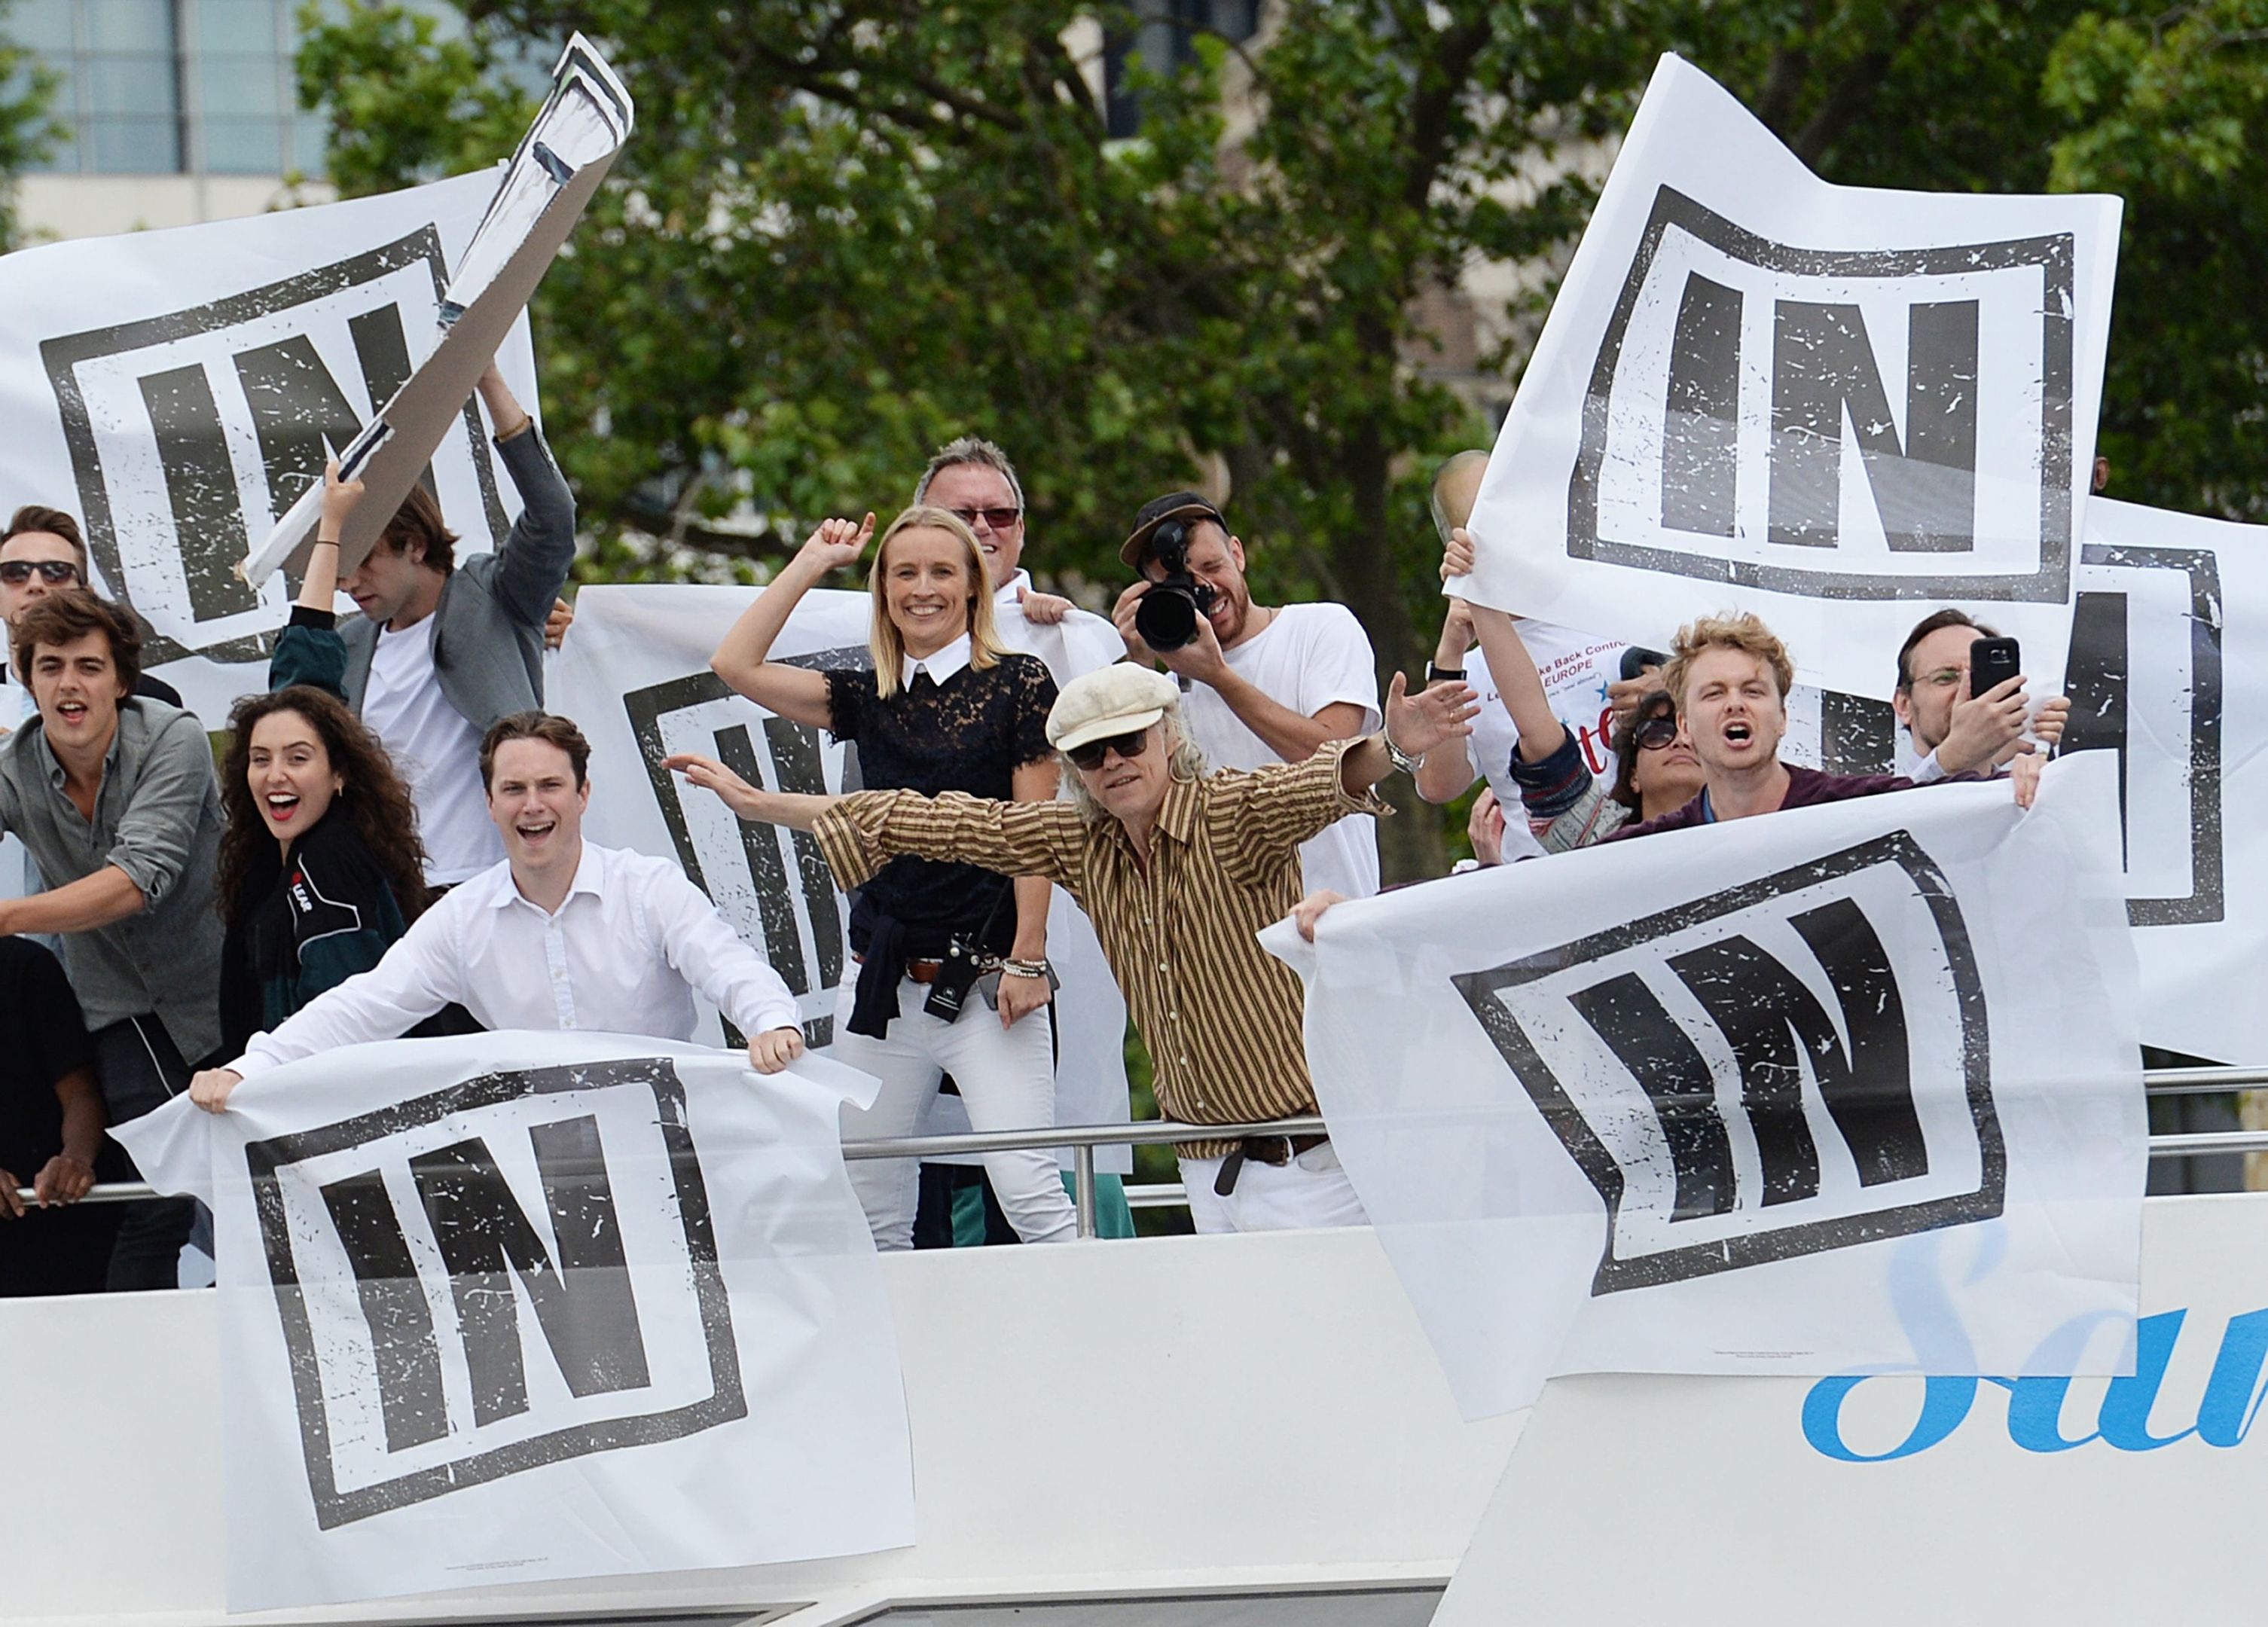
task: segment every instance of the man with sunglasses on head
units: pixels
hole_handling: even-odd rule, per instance
[[[1300,845],[1339,819],[1388,811],[1372,788],[1391,770],[1469,727],[1476,703],[1469,688],[1444,683],[1411,696],[1395,675],[1381,733],[1328,742],[1300,762],[1210,774],[1191,738],[1175,681],[1146,667],[1123,662],[1065,685],[1048,717],[1047,737],[1069,763],[1069,800],[1014,803],[901,791],[824,797],[758,791],[711,758],[680,755],[666,761],[696,785],[714,790],[740,818],[814,830],[840,886],[858,886],[901,853],[976,864],[1007,875],[1042,875],[1068,889],[1087,911],[1154,1064],[1157,1102],[1171,1120],[1230,1125],[1314,1113],[1303,1042],[1304,995],[1295,973],[1261,948],[1255,934],[1291,912],[1302,893]],[[1364,1224],[1363,1211],[1325,1136],[1194,1141],[1177,1147],[1196,1227],[1204,1232]]]
[[[18,507],[0,536],[0,622],[12,629],[21,612],[50,593],[71,588],[89,588],[88,552],[77,521],[66,512],[37,504]],[[14,705],[0,700],[0,733],[10,732],[37,711],[28,689],[18,684]],[[136,679],[135,695],[175,706],[183,704],[179,692],[165,681],[143,673]]]

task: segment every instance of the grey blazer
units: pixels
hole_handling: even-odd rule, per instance
[[[570,571],[576,547],[576,509],[572,495],[537,427],[495,446],[524,504],[523,512],[500,551],[464,560],[448,573],[435,615],[433,653],[437,680],[444,696],[475,730],[484,733],[498,718],[542,706],[542,629]],[[342,685],[349,705],[361,712],[379,628],[365,616],[355,615],[337,632],[346,655]]]

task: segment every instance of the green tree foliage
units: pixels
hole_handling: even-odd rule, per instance
[[[2214,0],[2208,4],[2127,16],[2087,16],[2058,44],[2045,79],[2045,99],[2066,121],[2052,155],[2057,188],[2114,192],[2126,198],[2126,222],[2102,433],[2117,496],[2256,521],[2268,518],[2262,400],[2268,379],[2268,313],[2257,295],[2268,280],[2268,4],[2262,0]]]
[[[9,39],[6,30],[9,0],[0,0],[0,253],[19,247],[19,224],[14,197],[16,178],[28,167],[47,156],[60,132],[49,113],[57,83],[55,76]]]
[[[1592,180],[1662,49],[1678,49],[1724,81],[1827,178],[1845,184],[1992,191],[2109,184],[2134,196],[2106,441],[2136,495],[2176,505],[2238,504],[2261,349],[2248,291],[2258,202],[2248,168],[2263,81],[2247,18],[2268,0],[2230,0],[2153,24],[2065,0],[1627,1],[1612,8],[1455,0],[1270,0],[1259,37],[1241,46],[1197,31],[1174,72],[1136,73],[1140,136],[1114,141],[1079,23],[1129,34],[1135,9],[1016,0],[777,0],[742,8],[475,0],[470,37],[452,41],[384,5],[310,23],[302,94],[335,110],[334,172],[350,192],[394,186],[500,157],[526,110],[496,74],[497,54],[584,30],[602,40],[639,100],[635,142],[538,300],[548,412],[608,575],[669,571],[624,538],[775,559],[820,515],[902,504],[932,445],[973,429],[1006,444],[1027,475],[1034,567],[1116,585],[1115,546],[1138,504],[1209,468],[1225,471],[1263,599],[1335,596],[1356,608],[1388,668],[1420,662],[1439,617],[1424,489],[1439,456],[1487,438],[1479,413],[1440,382],[1432,293],[1476,265],[1561,264],[1595,195]],[[1438,864],[1438,821],[1389,821],[1389,874]],[[1533,285],[1484,366],[1515,376],[1550,284]]]

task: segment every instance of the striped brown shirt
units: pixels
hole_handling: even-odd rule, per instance
[[[1303,990],[1297,975],[1258,945],[1256,933],[1285,916],[1301,895],[1300,843],[1345,814],[1387,811],[1373,791],[1353,799],[1341,786],[1340,757],[1355,741],[1332,741],[1305,762],[1173,784],[1160,811],[1145,869],[1116,819],[1089,825],[1069,801],[1001,803],[949,792],[931,799],[910,791],[866,791],[845,797],[814,828],[821,850],[843,887],[858,887],[900,853],[962,860],[1012,875],[1042,875],[1065,887],[1087,912],[1155,1064],[1154,1088],[1161,1113],[1181,1122],[1221,1123],[1273,1119],[1315,1111],[1302,1039]],[[1202,1141],[1176,1148],[1184,1157],[1220,1157],[1235,1144]]]

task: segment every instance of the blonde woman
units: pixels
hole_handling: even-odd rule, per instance
[[[873,533],[875,519],[825,520],[726,636],[711,666],[735,690],[771,711],[856,743],[866,787],[1046,802],[1057,796],[1058,768],[1044,732],[1056,687],[1040,659],[1005,650],[996,633],[983,555],[968,526],[946,509],[917,505],[901,513],[884,532],[871,570],[873,672],[818,672],[766,659],[797,601],[833,571],[857,563]],[[1050,1127],[1054,1114],[1054,1056],[1045,938],[1050,883],[1041,877],[1012,880],[973,865],[902,857],[853,892],[850,940],[858,961],[840,994],[833,1056],[884,1081],[874,1108],[845,1123],[850,1137],[912,1135],[945,1073],[953,1075],[976,1131]],[[1070,1240],[1077,1221],[1050,1150],[988,1154],[983,1162],[1003,1210],[1024,1241]],[[918,1173],[911,1160],[858,1160],[851,1174],[880,1248],[910,1248]],[[964,956],[957,944],[998,972],[997,1011],[982,989],[968,990],[956,1014],[940,1014]],[[730,773],[709,758],[681,756],[670,767],[698,766],[722,785]]]

